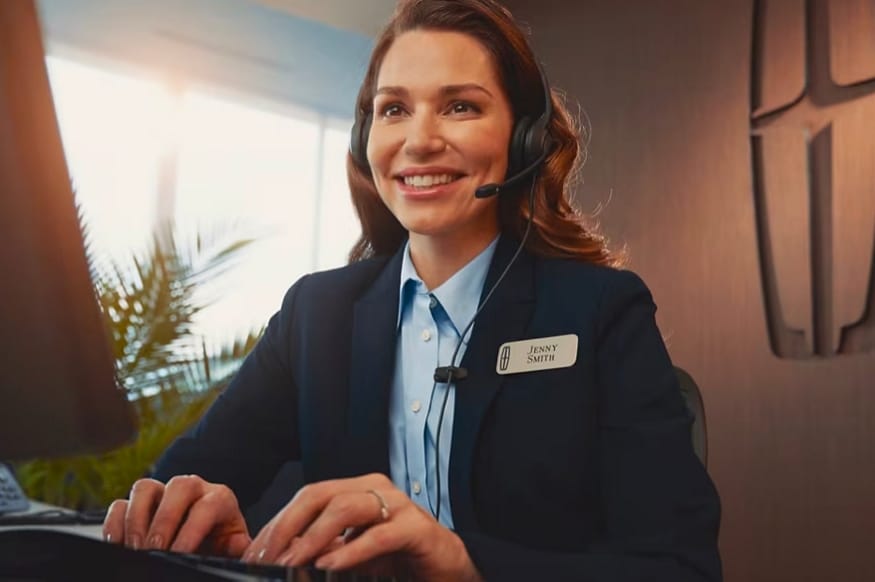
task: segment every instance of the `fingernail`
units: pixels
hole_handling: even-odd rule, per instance
[[[332,569],[335,562],[333,558],[329,557],[321,557],[316,561],[315,565],[317,569],[328,570]]]
[[[112,536],[110,533],[106,533],[104,536],[104,540],[109,543],[113,542],[112,541]]]
[[[257,562],[262,562],[266,553],[266,548],[262,548],[258,553],[257,558]]]
[[[130,537],[130,547],[135,550],[139,550],[141,545],[141,540],[140,536],[135,534]]]
[[[153,549],[163,549],[163,544],[164,544],[162,536],[159,534],[155,534],[149,538],[149,547]]]

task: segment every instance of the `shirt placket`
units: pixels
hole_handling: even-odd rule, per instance
[[[406,453],[411,498],[427,511],[432,512],[426,487],[428,471],[424,446],[428,407],[433,385],[432,373],[437,361],[439,348],[437,327],[429,309],[429,295],[424,292],[424,286],[420,283],[413,298],[411,334],[405,338],[414,362],[422,363],[422,366],[413,366],[409,371],[410,376],[404,380],[407,390],[405,401],[407,418],[406,429],[406,443],[419,443],[419,446],[408,446]]]

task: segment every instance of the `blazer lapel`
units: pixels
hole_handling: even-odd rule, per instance
[[[389,397],[395,363],[400,270],[404,245],[387,263],[373,283],[356,303],[354,308],[352,329],[348,417],[346,441],[341,448],[341,470],[347,477],[372,472],[389,473],[388,444],[388,419]]]
[[[501,344],[522,338],[530,320],[534,304],[534,258],[523,250],[478,317],[461,365],[468,370],[468,377],[456,385],[452,447],[450,457],[449,482],[454,525],[459,531],[477,529],[472,497],[471,478],[474,453],[483,416],[499,390],[503,377],[495,372],[498,349]],[[484,297],[507,265],[519,242],[503,235],[499,242],[484,285]]]

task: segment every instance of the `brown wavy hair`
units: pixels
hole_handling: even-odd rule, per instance
[[[418,28],[464,33],[478,40],[491,55],[516,120],[524,117],[537,118],[544,110],[544,98],[540,70],[525,35],[508,10],[493,0],[402,0],[389,23],[378,38],[356,104],[356,118],[361,119],[372,113],[378,73],[384,58],[395,39],[404,33]],[[570,202],[570,192],[583,157],[579,128],[561,99],[551,90],[553,114],[548,126],[555,145],[538,174],[535,191],[533,227],[526,244],[529,251],[541,256],[571,258],[597,264],[617,266],[621,258],[610,252],[605,239]],[[369,169],[361,166],[348,154],[347,173],[352,198],[363,232],[349,254],[350,263],[374,256],[393,254],[407,237],[407,232],[381,200]],[[529,217],[528,183],[514,190],[502,193],[499,202],[499,219],[501,232],[521,240]]]

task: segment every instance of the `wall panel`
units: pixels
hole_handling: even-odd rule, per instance
[[[533,29],[533,41],[553,83],[581,103],[592,123],[591,151],[576,198],[585,210],[609,202],[599,220],[615,243],[629,245],[632,267],[650,284],[659,307],[659,322],[676,363],[688,369],[703,388],[709,428],[709,468],[721,493],[724,511],[721,541],[727,580],[745,582],[841,580],[845,582],[875,580],[875,566],[870,557],[875,509],[875,291],[873,280],[875,226],[875,83],[871,79],[875,47],[872,31],[873,0],[737,0],[724,2],[624,0],[508,0],[506,4]]]

